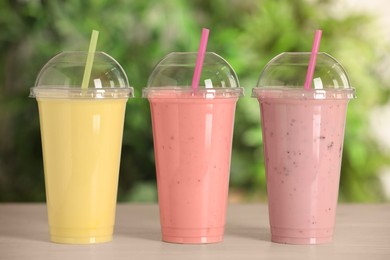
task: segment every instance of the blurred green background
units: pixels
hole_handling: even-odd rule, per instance
[[[344,65],[358,94],[358,99],[351,101],[348,112],[341,178],[340,201],[367,202],[386,201],[385,186],[380,175],[389,165],[390,154],[371,132],[369,123],[371,112],[389,101],[390,84],[381,65],[384,57],[389,53],[389,44],[378,36],[375,17],[364,13],[356,13],[346,10],[337,13],[332,8],[337,0],[195,0],[191,1],[175,0],[164,1],[132,0],[98,0],[90,1],[66,0],[2,0],[0,7],[0,201],[45,201],[42,155],[38,114],[36,100],[28,98],[29,90],[42,66],[54,55],[64,50],[87,50],[92,29],[100,30],[98,50],[106,52],[115,58],[123,67],[136,91],[137,98],[129,100],[126,113],[118,196],[119,201],[157,201],[153,145],[149,105],[147,101],[139,97],[153,67],[163,56],[174,51],[197,51],[201,28],[206,27],[211,30],[208,49],[221,55],[233,66],[247,95],[238,101],[233,147],[231,172],[230,201],[266,201],[265,175],[258,103],[250,94],[264,65],[273,57],[284,51],[310,51],[315,28],[324,30],[320,50],[329,53]]]

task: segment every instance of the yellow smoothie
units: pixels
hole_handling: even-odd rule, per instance
[[[115,217],[116,199],[123,129],[125,109],[127,98],[111,99],[71,99],[37,98],[39,108],[44,164],[47,206],[51,240],[60,243],[72,243],[77,244],[106,242],[112,240],[113,229]]]

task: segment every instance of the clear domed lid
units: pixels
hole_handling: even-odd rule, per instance
[[[134,96],[133,89],[129,84],[127,77],[123,69],[117,61],[110,56],[103,52],[96,52],[95,54],[89,83],[87,88],[82,88],[82,83],[88,52],[72,52],[65,51],[60,53],[47,62],[38,75],[34,87],[30,89],[30,97],[68,98],[128,98]]]
[[[331,56],[325,53],[318,53],[317,56],[315,69],[310,90],[304,89],[306,75],[311,53],[299,52],[286,52],[280,54],[267,63],[260,76],[256,87],[252,91],[252,97],[261,98],[265,96],[277,98],[295,98],[318,99],[330,98],[333,99],[350,99],[355,98],[355,89],[351,87],[347,73],[339,62]]]
[[[235,72],[228,62],[218,55],[209,51],[205,55],[198,91],[193,92],[191,85],[196,62],[197,52],[173,52],[164,57],[155,67],[148,80],[147,87],[143,89],[143,97],[151,97],[155,98],[164,97],[175,97],[179,95],[183,98],[183,93],[187,93],[189,97],[194,96],[212,98],[217,98],[238,97],[243,95],[243,89],[239,87],[239,82]]]

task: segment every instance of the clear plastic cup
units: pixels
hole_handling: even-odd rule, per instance
[[[50,60],[41,70],[35,83],[35,87],[31,88],[30,97],[36,98],[38,104],[41,130],[47,205],[51,241],[59,243],[84,244],[106,242],[112,240],[113,229],[114,225],[119,168],[124,120],[126,101],[133,96],[133,88],[129,86],[127,77],[121,66],[111,56],[98,51],[95,56],[88,88],[82,89],[81,85],[88,52],[62,52]]]
[[[243,89],[239,87],[237,76],[231,66],[221,57],[214,53],[206,53],[198,91],[192,91],[191,85],[197,53],[171,53],[161,60],[154,69],[149,78],[148,85],[143,91],[143,97],[148,98],[151,109],[160,213],[160,219],[163,241],[177,243],[211,243],[223,241],[228,191],[233,129],[235,109],[238,98],[243,95]]]
[[[338,194],[347,105],[350,99],[355,98],[355,90],[351,87],[347,74],[339,62],[326,53],[318,53],[311,90],[304,89],[307,67],[309,63],[310,53],[282,53],[268,63],[261,74],[256,88],[253,89],[252,96],[258,99],[260,106],[262,130],[263,135],[270,223],[273,242],[293,244],[309,244],[326,243],[332,240],[334,227]]]

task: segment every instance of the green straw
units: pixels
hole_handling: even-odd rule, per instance
[[[95,54],[97,43],[99,32],[100,31],[93,30],[92,33],[87,57],[86,64],[83,77],[81,89],[87,89],[89,84],[92,68]]]

